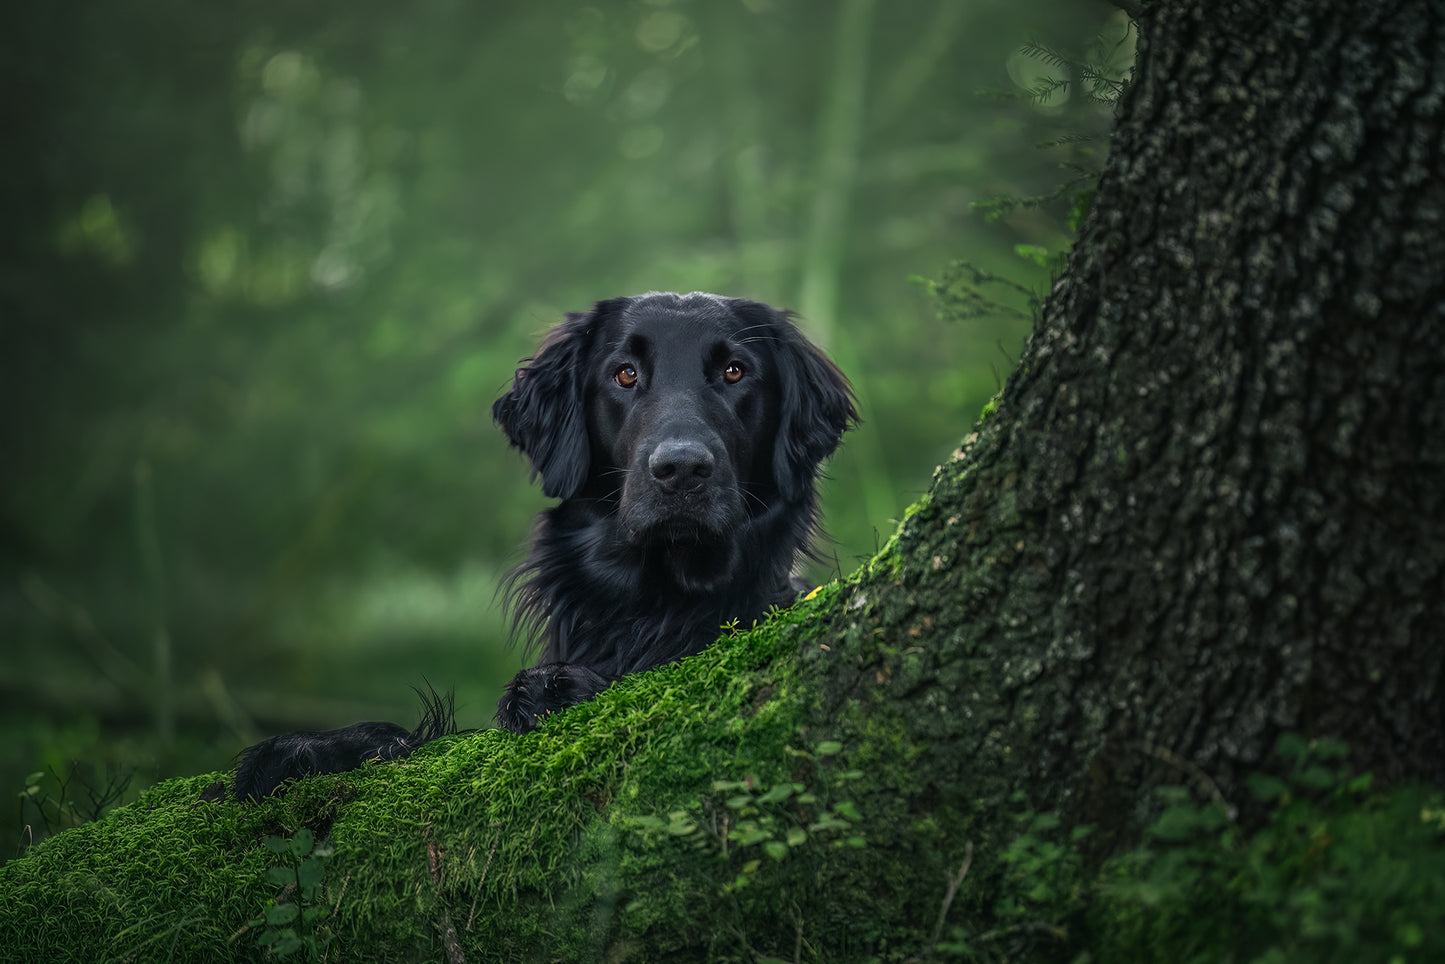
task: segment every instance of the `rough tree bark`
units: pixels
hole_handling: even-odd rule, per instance
[[[411,762],[309,781],[260,809],[197,802],[205,780],[175,782],[99,826],[61,835],[0,871],[3,949],[30,958],[104,939],[118,955],[163,946],[192,959],[250,956],[256,946],[243,924],[267,895],[258,837],[307,824],[336,843],[326,904],[342,952],[352,957],[547,958],[690,959],[699,947],[748,958],[769,951],[836,959],[931,953],[944,922],[986,904],[999,850],[1021,809],[1100,825],[1102,850],[1139,832],[1152,784],[1198,778],[1229,798],[1283,730],[1342,737],[1380,778],[1445,781],[1442,651],[1445,617],[1445,8],[1427,0],[1163,0],[1143,6],[1140,60],[1088,224],[1003,395],[879,556],[849,581],[761,630],[567,712],[522,741],[493,733],[457,740]],[[717,837],[701,861],[695,824],[730,819],[719,798],[792,782],[847,795],[866,826],[867,847],[799,849],[762,905],[730,885],[743,844]],[[842,783],[832,758],[858,772]]]
[[[901,532],[902,579],[858,591],[887,597],[886,616],[847,621],[845,631],[900,643],[918,626],[931,637],[908,681],[937,757],[958,760],[1079,819],[1119,823],[1162,761],[1186,761],[1227,790],[1242,769],[1257,766],[1282,728],[1349,739],[1361,765],[1387,776],[1445,777],[1445,698],[1441,686],[1445,599],[1445,183],[1445,15],[1439,2],[1154,3],[1145,20],[1136,82],[1128,95],[1090,218],[998,409]],[[861,677],[831,682],[836,714],[875,669],[870,658]],[[841,665],[860,647],[835,647]]]

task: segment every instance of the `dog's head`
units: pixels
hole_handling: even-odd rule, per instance
[[[708,542],[720,540],[747,519],[779,503],[809,503],[818,468],[857,417],[847,379],[794,327],[787,313],[756,302],[698,293],[684,295],[656,293],[600,302],[589,312],[572,314],[547,336],[538,352],[517,371],[511,389],[493,406],[494,417],[513,444],[529,457],[547,495],[565,500],[585,498],[612,505],[628,541]]]

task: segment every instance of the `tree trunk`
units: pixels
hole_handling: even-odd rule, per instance
[[[226,959],[256,953],[247,922],[274,893],[259,837],[308,825],[335,843],[322,912],[342,957],[693,959],[696,953],[848,959],[933,954],[944,925],[985,908],[1018,813],[1054,811],[1067,823],[1096,823],[1100,852],[1139,834],[1153,783],[1199,781],[1230,802],[1281,731],[1343,737],[1377,777],[1445,781],[1442,651],[1445,601],[1445,15],[1439,3],[1327,0],[1174,1],[1147,5],[1138,68],[1088,224],[1002,397],[877,558],[841,587],[682,664],[627,680],[522,739],[493,732],[435,745],[408,762],[306,781],[262,807],[197,803],[205,780],[173,781],[103,823],[61,835],[0,871],[0,956],[44,960],[60,949],[102,945],[121,957],[166,947],[179,959]]]
[[[833,718],[877,677],[920,718],[908,724],[933,741],[930,766],[942,786],[973,787],[980,773],[997,791],[1025,789],[1035,804],[1103,824],[1128,823],[1141,786],[1171,769],[1205,774],[1228,795],[1242,769],[1257,767],[1281,730],[1344,737],[1376,775],[1445,778],[1442,643],[1445,621],[1445,181],[1445,15],[1437,2],[1162,3],[1153,6],[1107,169],[1073,256],[995,413],[967,443],[899,535],[896,580],[860,585],[834,625],[849,641],[830,652],[838,667],[822,717]]]

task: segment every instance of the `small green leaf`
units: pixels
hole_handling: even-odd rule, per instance
[[[1032,827],[1033,832],[1038,833],[1043,833],[1055,829],[1061,825],[1061,819],[1057,813],[1051,812],[1047,812],[1038,815],[1034,821]]]
[[[1252,796],[1260,802],[1267,803],[1287,797],[1290,787],[1283,781],[1267,774],[1257,773],[1251,773],[1246,779],[1246,784]]]
[[[775,860],[781,861],[788,854],[788,846],[784,843],[780,841],[768,841],[763,846],[764,852]]]
[[[1047,248],[1035,245],[1019,244],[1014,247],[1015,254],[1041,267],[1047,267],[1051,256]]]
[[[1307,789],[1322,791],[1333,787],[1339,782],[1334,771],[1327,767],[1318,765],[1306,767],[1293,776],[1297,784]]]
[[[1346,785],[1347,790],[1351,793],[1356,794],[1366,793],[1371,789],[1373,782],[1372,774],[1367,772],[1359,775],[1350,780]]]
[[[816,745],[815,750],[816,755],[820,757],[835,756],[842,751],[843,746],[840,742],[834,741],[823,741]]]
[[[311,830],[304,827],[297,830],[291,840],[291,850],[298,857],[303,857],[310,853],[314,843],[314,838]]]
[[[287,924],[296,919],[299,913],[299,907],[294,904],[279,904],[268,907],[265,912],[266,921],[270,925],[274,926]]]
[[[802,827],[793,827],[788,830],[786,837],[787,846],[792,847],[798,846],[806,842],[808,834]]]
[[[279,886],[285,886],[294,883],[296,879],[296,873],[291,867],[278,866],[269,868],[266,873],[266,879],[270,882]]]
[[[315,888],[321,881],[324,875],[325,867],[325,861],[314,858],[308,858],[302,862],[297,875],[300,887],[307,889]]]
[[[266,849],[274,853],[286,853],[291,851],[291,843],[289,839],[277,836],[267,836],[263,842]]]
[[[1188,840],[1207,824],[1200,811],[1192,807],[1185,805],[1171,807],[1163,812],[1149,831],[1152,836],[1161,840],[1177,842]]]
[[[1309,748],[1307,742],[1299,734],[1289,731],[1280,734],[1276,741],[1275,748],[1275,753],[1282,758],[1294,762],[1302,761],[1308,753]]]
[[[844,800],[838,802],[833,805],[833,811],[848,820],[858,822],[863,819],[855,804],[851,801]]]
[[[285,957],[302,948],[304,941],[293,933],[282,936],[272,947],[272,953],[279,957]]]
[[[758,799],[759,804],[769,804],[778,803],[787,800],[794,792],[792,785],[788,784],[780,784],[771,788]]]

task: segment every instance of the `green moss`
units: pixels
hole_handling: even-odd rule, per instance
[[[166,782],[97,823],[58,835],[0,870],[0,959],[92,959],[98,947],[107,955],[204,960],[248,959],[257,955],[256,936],[246,926],[277,893],[264,874],[275,858],[262,846],[266,836],[308,827],[335,845],[325,886],[336,950],[348,960],[438,956],[448,920],[471,959],[492,960],[521,945],[579,956],[605,935],[645,935],[659,916],[646,907],[707,917],[691,894],[655,888],[652,877],[630,882],[650,897],[630,913],[619,895],[603,913],[597,900],[624,865],[637,867],[618,830],[632,818],[691,804],[722,774],[782,780],[796,763],[789,755],[811,697],[798,672],[796,635],[835,589],[754,629],[726,639],[699,657],[622,681],[597,700],[560,714],[524,738],[493,730],[434,742],[404,762],[300,781],[284,797],[255,805],[202,801],[202,794],[221,774]]]
[[[978,418],[980,423],[986,423],[997,410],[1000,403],[1000,395],[995,394],[983,407]]]

